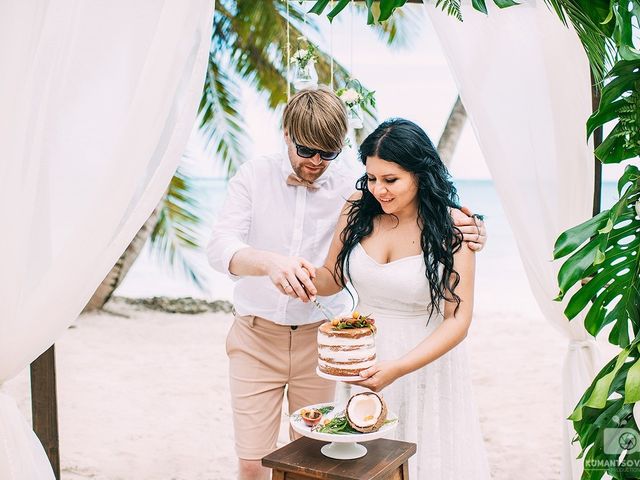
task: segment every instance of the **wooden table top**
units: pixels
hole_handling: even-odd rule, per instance
[[[365,479],[374,480],[384,478],[408,460],[416,451],[416,444],[388,439],[380,439],[363,443],[369,452],[363,457],[351,460],[338,460],[326,457],[321,453],[320,448],[327,443],[311,439],[306,437],[302,437],[273,452],[262,459],[262,466],[287,472],[306,474],[318,479],[335,480],[361,480]]]

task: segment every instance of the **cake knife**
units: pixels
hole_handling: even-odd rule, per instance
[[[314,304],[320,311],[325,318],[330,322],[332,321],[334,317],[331,311],[327,308],[322,305],[315,297],[313,300],[311,300]],[[304,285],[302,285],[303,290],[304,289],[308,296],[310,296],[307,291]]]
[[[313,300],[312,300],[315,306],[319,309],[326,319],[330,322],[332,321],[334,317],[329,310],[325,307],[316,299],[315,299]]]

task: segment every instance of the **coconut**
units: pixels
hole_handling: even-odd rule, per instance
[[[380,396],[373,392],[364,392],[355,394],[349,399],[346,409],[346,417],[349,424],[352,428],[360,432],[365,433],[375,432],[381,428],[387,417],[387,407],[385,402]]]

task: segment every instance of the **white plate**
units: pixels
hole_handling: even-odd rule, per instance
[[[304,423],[299,413],[302,408],[294,412],[290,417],[290,423],[294,431],[304,436],[317,440],[338,443],[364,442],[373,440],[387,436],[397,427],[397,415],[391,412],[388,413],[387,420],[396,420],[389,423],[385,423],[378,431],[369,433],[343,434],[338,434],[324,433],[315,431]],[[304,409],[315,409],[329,405],[336,406],[333,402],[329,403],[323,403],[304,407]],[[334,410],[329,414],[329,417],[333,416]]]
[[[359,376],[340,376],[328,374],[320,370],[319,367],[316,367],[316,371],[317,375],[321,377],[329,380],[347,382],[356,382],[365,380],[366,379],[358,375]]]

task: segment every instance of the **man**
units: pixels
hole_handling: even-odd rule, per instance
[[[269,479],[269,472],[261,466],[260,460],[275,448],[279,430],[282,401],[286,390],[290,413],[304,406],[333,400],[334,384],[315,375],[317,327],[325,320],[309,301],[317,293],[310,278],[315,274],[314,265],[321,265],[327,253],[342,206],[355,189],[357,173],[349,171],[337,158],[341,151],[348,128],[346,108],[340,99],[325,86],[314,90],[303,90],[292,97],[282,114],[286,153],[262,157],[245,163],[229,183],[227,197],[216,222],[208,249],[209,261],[216,270],[228,273],[237,282],[234,292],[235,320],[227,338],[226,347],[228,355],[236,451],[239,458],[239,480]],[[454,216],[471,248],[479,251],[486,241],[484,225],[456,210]],[[319,299],[331,312],[342,313],[350,307],[351,299],[343,293]]]

